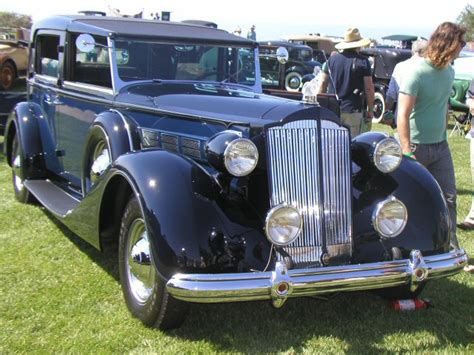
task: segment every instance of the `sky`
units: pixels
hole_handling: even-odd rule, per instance
[[[284,0],[240,0],[236,1],[208,0],[174,0],[170,1],[148,0],[81,0],[77,1],[67,0],[58,1],[18,0],[2,0],[1,11],[11,11],[32,16],[34,21],[55,14],[75,14],[82,10],[94,10],[109,13],[111,8],[120,9],[121,14],[136,14],[143,10],[146,18],[150,18],[150,14],[163,11],[171,11],[171,21],[195,19],[211,21],[217,23],[219,27],[230,32],[240,26],[244,35],[252,24],[256,26],[257,40],[273,40],[282,38],[286,35],[316,33],[343,36],[345,28],[358,27],[363,37],[379,39],[385,35],[396,34],[411,34],[429,37],[438,24],[445,21],[455,22],[457,17],[469,3],[473,6],[473,0],[444,0],[440,1],[426,0],[398,0],[392,1],[380,0],[376,1],[360,0],[296,1]]]

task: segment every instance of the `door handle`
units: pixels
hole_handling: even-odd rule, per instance
[[[53,95],[45,94],[44,99],[46,104],[47,103],[49,105],[62,105],[62,103],[59,99],[57,95]]]

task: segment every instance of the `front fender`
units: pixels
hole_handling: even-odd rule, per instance
[[[151,241],[155,264],[158,270],[165,278],[169,278],[177,272],[231,272],[254,269],[263,270],[270,254],[270,246],[263,234],[251,226],[245,226],[231,220],[225,206],[232,204],[222,195],[213,177],[193,161],[173,153],[162,150],[148,150],[124,155],[115,160],[112,170],[112,174],[122,174],[130,181],[140,202],[147,227],[148,234]]]
[[[354,180],[354,230],[357,261],[366,262],[383,259],[392,258],[393,254],[392,248],[396,247],[402,252],[402,256],[406,258],[412,249],[418,249],[425,255],[441,254],[449,250],[449,216],[446,203],[439,186],[430,173],[420,163],[408,158],[404,158],[397,170],[389,174],[384,174],[364,169],[357,173]],[[377,204],[389,196],[394,196],[405,204],[408,212],[408,219],[406,227],[400,235],[394,238],[380,238],[372,226],[372,216]]]

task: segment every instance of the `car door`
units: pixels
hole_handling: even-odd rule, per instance
[[[81,184],[83,157],[85,141],[90,127],[99,113],[105,111],[112,105],[113,95],[110,65],[107,38],[99,36],[93,36],[96,44],[95,49],[87,53],[81,51],[74,46],[79,33],[67,33],[67,40],[68,46],[65,51],[64,70],[64,77],[61,83],[61,89],[58,93],[55,116],[58,129],[58,148],[62,154],[63,176],[74,188],[80,189]]]
[[[57,108],[60,103],[58,99],[58,85],[61,79],[61,75],[63,55],[60,44],[64,42],[64,32],[58,31],[45,30],[39,32],[35,35],[32,55],[33,61],[33,66],[29,81],[29,93],[30,100],[36,103],[42,108],[48,123],[49,135],[43,135],[43,141],[44,149],[49,154],[57,155],[58,147],[58,129],[56,119],[56,112]],[[48,169],[53,172],[58,173],[63,170],[59,161],[55,159],[48,159],[46,164],[49,164]]]

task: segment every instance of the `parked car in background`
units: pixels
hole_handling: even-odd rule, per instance
[[[28,83],[28,101],[16,105],[7,122],[4,144],[6,160],[12,169],[12,183],[17,201],[26,203],[36,200],[75,233],[101,251],[114,241],[118,243],[118,266],[125,302],[131,313],[147,325],[165,329],[180,326],[191,302],[204,303],[268,300],[278,308],[289,298],[375,289],[390,298],[415,298],[429,280],[456,274],[468,263],[464,250],[449,250],[449,217],[441,189],[431,175],[416,161],[403,157],[397,140],[373,131],[353,138],[336,114],[322,106],[262,94],[257,43],[214,28],[178,23],[122,18],[75,16],[57,16],[37,22],[33,29],[33,47]],[[212,319],[212,307],[206,319]]]
[[[18,103],[26,100],[26,88],[24,88],[24,83],[19,91],[10,91],[6,92],[4,91],[0,91],[0,135],[4,136],[3,135],[8,116],[15,106]]]
[[[468,106],[465,104],[466,98],[466,94],[470,84],[471,80],[474,79],[474,52],[462,51],[459,58],[454,61],[455,79],[453,84],[453,88],[450,99],[450,106],[454,111],[463,112],[464,114],[468,114],[469,110]]]
[[[413,42],[420,38],[426,40],[426,38],[417,36],[416,35],[398,34],[393,34],[395,35],[390,35],[382,37],[382,39],[385,43],[385,47],[389,47],[403,49],[411,49],[412,47]],[[380,45],[379,47],[384,47],[384,45]]]
[[[388,47],[375,47],[373,48],[365,48],[360,51],[361,54],[367,56],[371,62],[372,68],[373,80],[375,88],[374,115],[373,121],[377,123],[381,121],[385,110],[385,98],[388,87],[395,65],[402,61],[409,59],[412,56],[411,49],[404,49]]]
[[[0,28],[0,89],[7,91],[13,87],[15,81],[19,76],[23,76],[26,74],[28,62],[28,52],[29,30]]]
[[[309,46],[289,43],[282,41],[267,41],[259,43],[259,56],[261,77],[262,85],[264,90],[284,90],[292,92],[296,92],[300,91],[303,83],[302,80],[304,75],[313,73],[315,65],[321,67],[321,63],[313,59],[312,50]],[[286,48],[289,58],[285,64],[281,64],[277,58],[277,49],[281,47]]]
[[[324,63],[331,53],[336,50],[335,45],[340,42],[341,38],[339,37],[321,36],[318,34],[310,34],[306,35],[291,35],[284,37],[288,42],[296,44],[309,45],[313,50],[313,57],[321,63]]]

